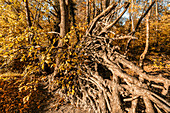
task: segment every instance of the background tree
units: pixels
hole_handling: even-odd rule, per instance
[[[60,29],[60,33],[61,37],[64,37],[68,31],[68,19],[65,18],[68,18],[68,13],[67,15],[68,9],[69,8],[66,8],[68,4],[68,0],[67,3],[67,4],[66,6],[66,1],[64,0],[60,0],[60,8],[61,16]],[[60,43],[59,44],[60,46]]]
[[[89,25],[90,21],[90,7],[89,0],[86,0],[86,21]]]
[[[103,8],[102,9],[104,10],[109,6],[110,2],[110,0],[103,0],[102,2],[102,6]]]
[[[149,11],[149,12],[146,19],[146,27],[147,25],[146,34],[146,43],[144,51],[141,55],[140,57],[139,64],[142,68],[143,66],[143,60],[144,60],[146,55],[148,51],[149,45],[149,33],[150,29],[149,26],[150,28],[149,24],[149,20],[151,13],[151,11]],[[150,0],[149,3],[151,6],[152,1],[153,0]]]

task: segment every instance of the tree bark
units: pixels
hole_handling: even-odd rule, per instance
[[[63,37],[65,36],[68,31],[68,14],[67,16],[68,12],[68,8],[67,8],[69,4],[69,2],[64,0],[60,0],[60,10],[61,16],[60,29],[60,36]]]
[[[132,0],[132,16],[131,14],[132,18],[131,16],[132,20],[131,18],[132,22],[132,31],[136,30],[134,28],[134,1]]]
[[[66,23],[65,21],[66,25],[66,34],[68,32],[70,28],[69,19],[69,15],[70,9],[69,11],[70,5],[70,0],[65,0],[65,6],[66,4],[65,8],[66,6],[66,12],[65,10],[66,15],[65,19],[66,17]]]
[[[129,32],[134,31],[134,13],[133,15],[134,11],[134,2],[135,1],[131,0],[131,4],[132,4],[129,9],[129,29],[128,30]]]
[[[157,26],[158,22],[158,0],[156,0],[156,22],[157,20],[156,29],[156,42],[158,45],[158,24]]]
[[[93,18],[94,20],[96,13],[95,15],[96,10],[95,12],[96,9],[95,0],[93,0]]]
[[[104,0],[100,0],[100,12],[104,11],[103,10],[103,6],[102,1]]]
[[[26,12],[27,20],[29,27],[33,26],[32,25],[30,16],[30,12],[28,4],[28,0],[26,0],[25,3]]]
[[[104,10],[109,6],[110,2],[110,0],[103,0],[102,3],[102,9]]]
[[[69,6],[69,0],[67,1],[68,0],[64,1],[66,0],[61,0],[59,1],[60,5],[60,11],[61,15],[60,30],[60,36],[63,38],[66,34],[68,31],[68,17],[67,12],[68,14],[68,8],[65,8]],[[54,77],[57,73],[57,72],[59,65],[60,59],[59,61],[58,53],[56,56],[56,65],[54,71]],[[63,44],[62,45],[62,40],[60,39],[58,43],[58,47],[60,47],[58,50],[58,52],[61,52],[62,50],[62,48],[61,48]]]
[[[86,0],[86,21],[89,26],[90,20],[90,11],[89,0]]]
[[[31,28],[32,24],[31,20],[29,7],[28,4],[28,0],[26,0],[25,3],[26,15],[27,19],[28,27]],[[31,44],[33,36],[34,35],[29,35],[29,43]]]
[[[75,24],[76,22],[75,17],[75,13],[74,4],[73,0],[71,0],[70,5],[70,10],[72,21],[72,25],[75,26],[77,26]]]
[[[147,26],[146,31],[146,42],[144,52],[141,54],[139,62],[139,66],[143,68],[143,62],[144,64],[143,60],[144,60],[146,55],[148,51],[149,45],[149,30],[150,32],[149,25],[149,19],[151,11],[149,11],[149,12],[146,19],[146,28]],[[149,4],[151,5],[152,4],[152,0],[149,0]]]

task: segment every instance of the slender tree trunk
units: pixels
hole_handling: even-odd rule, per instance
[[[66,30],[67,32],[66,28],[67,30],[66,25],[66,7],[65,0],[60,0],[60,10],[61,16],[60,29],[60,36],[63,37],[66,35]],[[62,46],[60,43],[59,46],[61,45]]]
[[[89,26],[90,20],[90,9],[89,0],[86,0],[86,21],[88,24]]]
[[[68,32],[70,28],[69,19],[69,14],[70,10],[69,12],[70,5],[70,1],[72,0],[65,0],[65,6],[66,4],[65,8],[66,6],[66,12],[65,10],[66,15],[65,19],[66,17],[66,34]]]
[[[100,0],[100,12],[104,11],[103,10],[103,6],[102,1],[104,0]]]
[[[157,26],[158,22],[158,0],[156,0],[156,22],[157,20],[156,29],[156,44],[158,44],[158,24]]]
[[[71,0],[70,5],[70,9],[72,21],[72,25],[75,26],[76,26],[75,23],[76,22],[75,17],[75,13],[74,4],[73,0]]]
[[[99,7],[98,0],[95,0],[96,7],[94,8],[96,9],[95,12],[95,18],[100,12],[99,8],[98,5]]]
[[[102,9],[104,10],[109,6],[110,2],[110,0],[102,0]]]
[[[131,27],[132,29],[131,25],[132,27],[131,22],[132,21],[131,18],[132,14],[131,9],[132,6],[130,5],[128,10],[129,14],[129,23],[128,28],[128,32],[131,32]],[[131,2],[130,0],[128,1]]]
[[[93,19],[94,19],[96,14],[95,13],[96,8],[95,4],[95,0],[93,0]]]
[[[58,18],[61,19],[60,11],[60,7],[58,7],[59,1],[57,0],[53,0],[52,4],[54,4],[52,6],[54,10],[54,12],[49,12],[56,17],[58,20]],[[55,24],[53,26],[55,32],[60,32],[60,24],[59,26],[60,23],[56,21],[54,22]],[[54,40],[56,38],[58,34],[53,34],[52,38],[50,39],[51,43],[52,45],[53,43],[53,46],[56,46],[54,47],[58,46],[58,42],[53,42],[53,38]],[[49,15],[48,22],[51,23],[50,20],[51,22],[50,17]],[[52,30],[52,29],[51,28],[51,30]]]
[[[131,24],[131,20],[132,22],[131,17],[131,11],[129,14],[129,23],[128,32],[131,32],[131,27],[132,29]]]
[[[28,27],[31,28],[32,24],[31,20],[29,7],[28,2],[28,0],[26,0],[25,3],[26,15],[27,19]],[[29,35],[29,43],[31,44],[33,37],[33,35]]]
[[[139,67],[140,65],[143,69],[143,62],[144,64],[143,60],[144,60],[146,55],[148,51],[149,45],[149,29],[150,31],[149,26],[149,19],[151,11],[149,11],[149,12],[146,19],[146,42],[144,52],[141,54],[139,62]],[[152,0],[149,0],[149,4],[151,5],[152,4]]]
[[[68,13],[68,8],[65,8],[69,6],[69,2],[66,0],[67,1],[63,0],[59,0],[60,6],[61,19],[60,26],[60,36],[63,38],[66,34],[68,31],[68,20],[67,17],[68,19],[67,11]],[[58,70],[60,61],[57,53],[56,58],[56,66],[54,70],[54,77],[56,75]],[[59,48],[60,46],[60,49],[58,49],[58,52],[61,52],[62,50],[62,48],[61,48],[63,44],[62,45],[62,40],[59,40],[58,45]]]
[[[26,12],[27,20],[29,27],[33,26],[32,25],[30,16],[30,12],[28,4],[28,0],[26,0],[25,3]]]
[[[105,10],[106,8],[106,0],[102,0],[102,10]]]
[[[135,1],[131,0],[131,5],[129,9],[129,27],[128,31],[130,32],[135,30],[134,25],[134,2]],[[129,0],[129,2],[130,2],[130,1]]]
[[[110,0],[106,0],[106,9],[110,4]]]
[[[136,30],[134,28],[134,1],[132,0],[132,16],[131,14],[132,18],[131,16],[132,20],[131,18],[132,22],[132,31]]]

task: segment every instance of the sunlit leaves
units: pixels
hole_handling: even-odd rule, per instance
[[[73,95],[76,93],[75,86],[77,89],[78,85],[78,81],[75,79],[79,76],[81,76],[81,70],[79,70],[79,65],[81,65],[87,57],[82,53],[76,52],[76,49],[81,49],[81,46],[77,45],[76,44],[78,40],[77,40],[78,38],[81,39],[81,37],[78,37],[83,35],[84,31],[83,31],[84,29],[82,25],[78,26],[76,28],[72,27],[71,28],[70,32],[62,39],[63,43],[63,48],[59,50],[57,56],[60,60],[60,63],[58,67],[58,75],[56,76],[59,76],[56,81],[55,80],[57,86],[63,90],[67,95]]]
[[[28,95],[23,98],[23,102],[24,104],[29,101],[29,99],[31,95],[30,93],[29,95]]]

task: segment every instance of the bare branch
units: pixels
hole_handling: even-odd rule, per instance
[[[115,21],[103,28],[102,31],[97,35],[102,35],[103,33],[107,33],[105,32],[118,22],[123,15],[126,11],[128,8],[130,4],[129,2],[125,2],[125,4],[121,6],[125,6],[125,9],[124,10]]]
[[[95,27],[98,20],[102,17],[106,15],[111,11],[116,8],[117,4],[116,2],[115,4],[111,5],[105,10],[96,17],[95,17],[91,23],[89,28],[86,33],[87,34],[92,34],[92,31]]]

